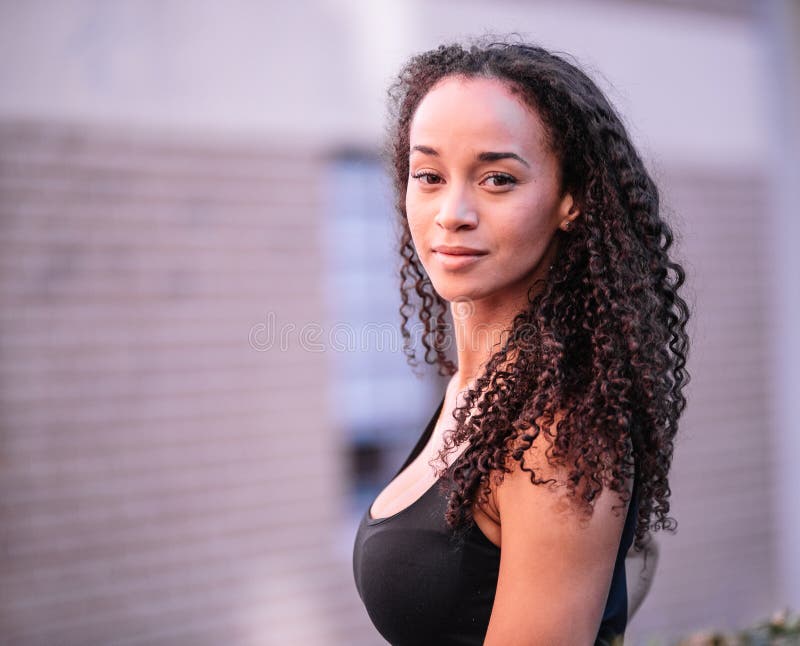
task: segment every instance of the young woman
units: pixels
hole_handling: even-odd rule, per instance
[[[494,42],[469,46],[447,45],[411,58],[390,91],[393,122],[390,150],[401,228],[402,329],[413,364],[408,325],[418,299],[427,360],[451,379],[441,402],[408,459],[364,515],[356,537],[353,563],[357,589],[376,628],[391,644],[579,645],[622,641],[630,604],[624,558],[630,547],[641,554],[650,540],[649,529],[671,528],[668,475],[679,418],[685,406],[688,307],[677,292],[684,280],[684,270],[667,255],[674,235],[659,214],[658,193],[615,110],[594,83],[575,66],[539,46]],[[456,364],[446,354],[454,338]]]

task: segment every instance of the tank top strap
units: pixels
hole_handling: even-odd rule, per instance
[[[445,397],[443,395],[442,399],[427,425],[424,431],[409,455],[404,462],[391,479],[394,480],[421,452],[428,442],[434,429],[440,413],[443,407]]]

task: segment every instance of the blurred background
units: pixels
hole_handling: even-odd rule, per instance
[[[352,582],[352,543],[359,518],[411,449],[442,395],[443,384],[431,371],[415,377],[401,350],[391,194],[380,160],[386,87],[407,56],[449,40],[490,32],[510,33],[575,56],[617,105],[661,190],[664,213],[679,235],[673,251],[690,276],[685,294],[692,308],[689,404],[681,423],[672,478],[674,535],[660,532],[661,559],[653,590],[628,627],[626,644],[667,643],[694,630],[743,627],[786,606],[800,610],[800,462],[798,253],[800,32],[800,3],[790,0],[600,0],[593,1],[303,0],[291,2],[232,0],[0,0],[0,644],[376,645],[384,643],[368,620]]]

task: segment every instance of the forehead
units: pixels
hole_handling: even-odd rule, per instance
[[[423,98],[413,116],[409,129],[410,145],[424,144],[436,147],[448,144],[456,144],[494,147],[500,145],[521,147],[530,150],[541,150],[544,145],[544,127],[537,113],[520,99],[505,83],[497,79],[481,78],[447,77],[434,86]]]

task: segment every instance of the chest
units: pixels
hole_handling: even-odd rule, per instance
[[[494,597],[499,569],[500,550],[487,539],[473,523],[470,527],[463,545],[452,543],[453,535],[444,518],[447,500],[435,481],[413,504],[388,517],[373,519],[363,518],[356,536],[353,562],[354,576],[359,593],[375,626],[390,643],[399,645],[428,643],[447,644],[481,644],[487,627]]]
[[[415,505],[427,492],[436,487],[438,480],[435,469],[440,463],[438,456],[438,448],[442,446],[441,442],[433,441],[379,493],[369,510],[369,519],[384,519],[392,517]],[[494,487],[490,484],[492,492],[487,503],[482,505],[473,504],[472,513],[476,526],[490,542],[499,548],[501,543],[501,525],[494,501]],[[456,452],[448,456],[447,463],[448,467],[458,459],[467,447],[458,447]]]

